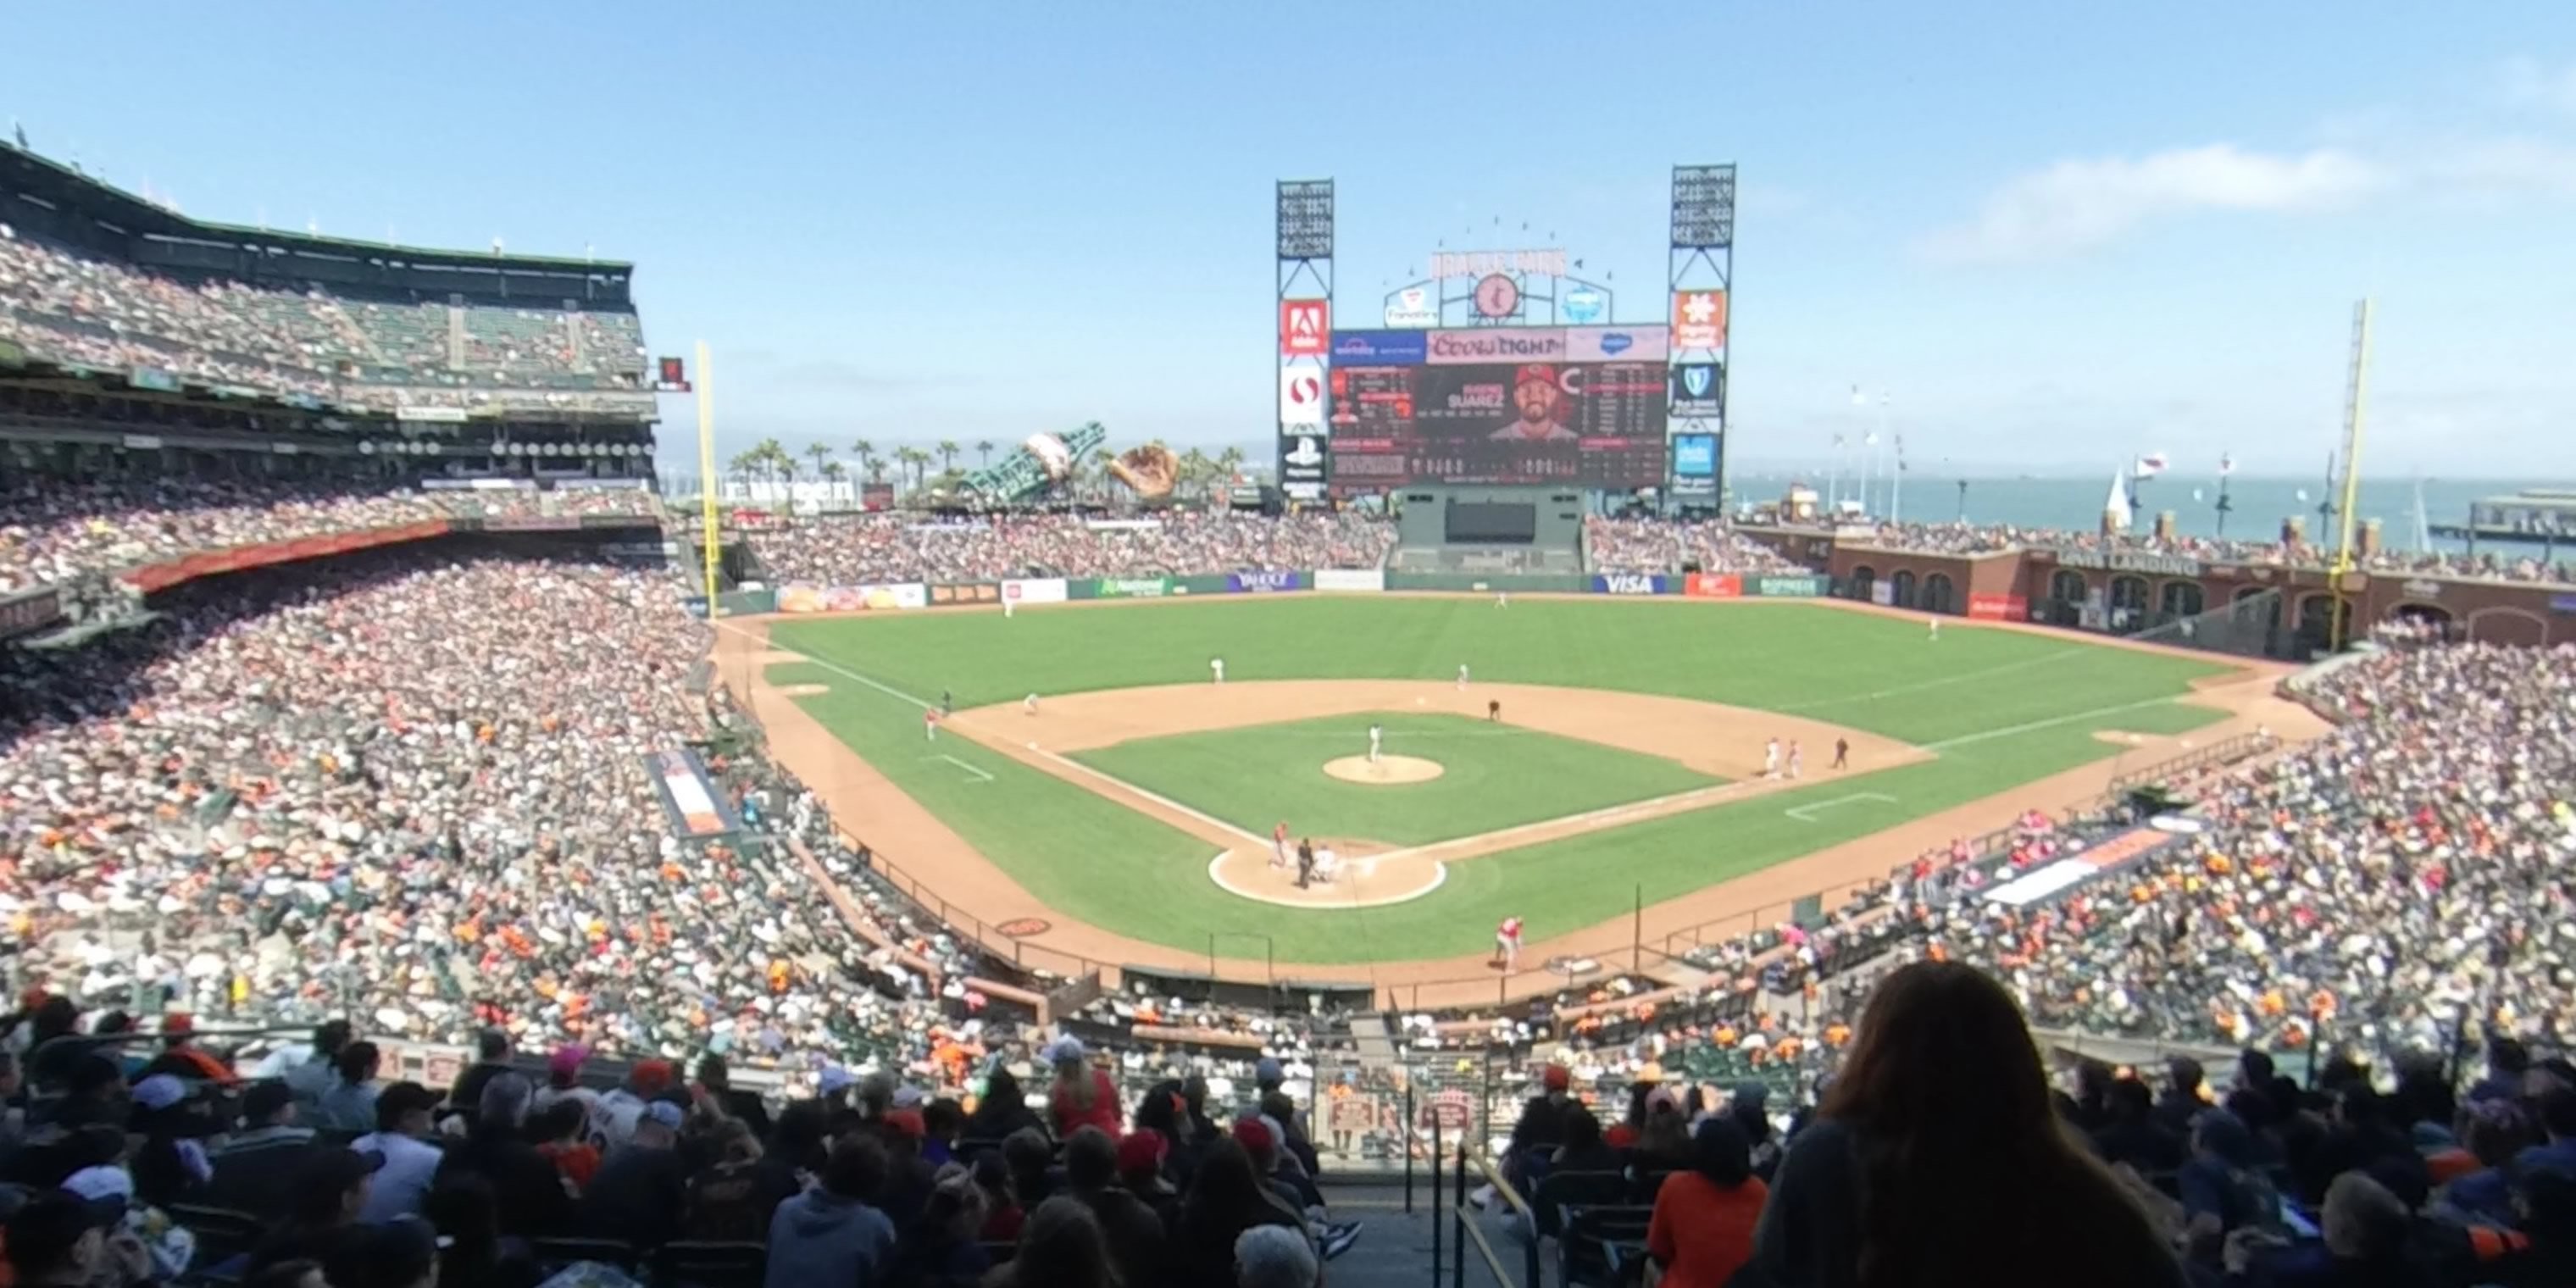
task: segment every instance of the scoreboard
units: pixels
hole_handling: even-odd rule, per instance
[[[1336,492],[1376,491],[1412,483],[1572,485],[1622,490],[1661,485],[1665,474],[1668,367],[1661,360],[1447,365],[1335,365],[1329,369],[1328,418],[1332,484]]]

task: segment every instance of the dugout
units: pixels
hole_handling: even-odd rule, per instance
[[[1403,487],[1393,495],[1399,540],[1390,567],[1408,572],[1580,573],[1582,529],[1586,508],[1583,490],[1567,487],[1445,485]]]

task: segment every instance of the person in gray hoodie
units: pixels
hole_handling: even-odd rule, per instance
[[[801,1288],[826,1283],[841,1288],[873,1288],[883,1280],[892,1262],[897,1236],[892,1220],[871,1203],[885,1184],[889,1166],[882,1146],[866,1135],[851,1135],[833,1145],[819,1185],[781,1203],[771,1221],[765,1288]]]

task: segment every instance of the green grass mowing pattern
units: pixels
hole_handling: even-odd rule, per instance
[[[1371,839],[1399,847],[1422,845],[1723,783],[1665,758],[1460,716],[1364,713],[1131,741],[1075,754],[1072,759],[1265,837],[1283,819],[1300,835]],[[1365,754],[1370,724],[1383,725],[1385,753],[1436,760],[1446,772],[1438,779],[1405,785],[1369,785],[1330,778],[1321,767],[1332,758]]]
[[[1279,961],[1357,963],[1485,952],[1500,916],[1523,915],[1535,939],[1624,915],[1640,890],[1651,904],[2118,752],[2096,730],[2181,733],[2219,718],[2214,710],[2172,704],[2192,678],[2225,670],[2218,664],[2016,632],[1957,629],[1931,642],[1920,623],[1802,606],[1527,600],[1499,610],[1483,599],[1276,597],[1161,606],[990,614],[923,614],[775,624],[775,645],[842,666],[916,697],[952,689],[963,707],[1083,690],[1205,681],[1208,656],[1225,656],[1230,678],[1450,678],[1463,660],[1478,678],[1660,693],[1806,714],[1928,746],[1960,738],[1931,761],[1861,776],[1817,777],[1809,787],[1454,864],[1442,889],[1419,901],[1362,911],[1295,910],[1238,899],[1205,878],[1206,844],[1046,773],[949,737],[935,747],[994,776],[989,783],[926,755],[917,706],[808,664],[770,667],[771,683],[821,683],[832,692],[797,701],[1037,897],[1076,919],[1187,951],[1237,951],[1267,935]],[[1861,791],[1897,798],[1840,804],[1801,822],[1785,810]],[[842,820],[864,837],[865,819]]]

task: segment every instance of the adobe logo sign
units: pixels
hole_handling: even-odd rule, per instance
[[[1329,302],[1321,299],[1283,300],[1280,305],[1280,353],[1286,356],[1321,356],[1328,352],[1330,332],[1328,314]]]

